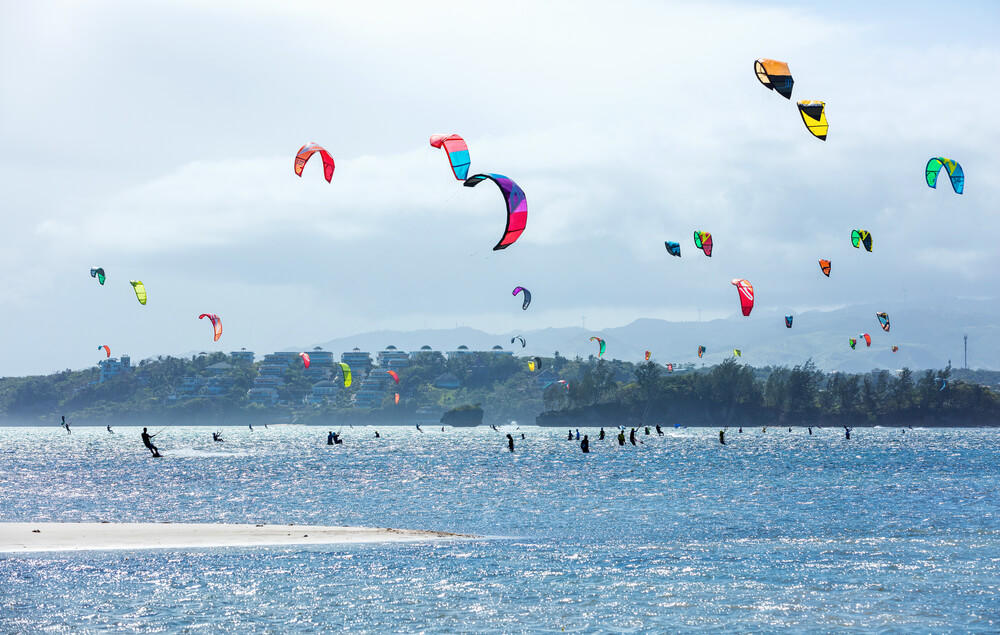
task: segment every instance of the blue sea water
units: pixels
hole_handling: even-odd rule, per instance
[[[714,428],[668,430],[663,437],[640,435],[637,447],[591,436],[591,455],[566,439],[566,430],[523,426],[519,429],[381,428],[382,440],[369,428],[344,428],[345,445],[327,447],[325,427],[225,428],[223,444],[213,443],[207,428],[169,427],[155,440],[166,457],[154,461],[141,445],[138,428],[73,428],[0,428],[0,521],[288,523],[416,528],[473,534],[481,538],[434,543],[0,554],[0,632],[134,631],[205,632],[665,632],[669,631],[1000,632],[1000,452],[995,429],[855,429],[849,442],[841,429],[762,429],[729,430],[723,447]],[[516,453],[506,452],[506,431],[515,434]]]

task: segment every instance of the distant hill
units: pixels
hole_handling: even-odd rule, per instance
[[[356,347],[374,354],[392,344],[401,350],[414,351],[425,345],[445,353],[464,345],[473,350],[488,350],[497,344],[517,354],[551,356],[555,350],[565,357],[597,355],[597,345],[588,338],[597,335],[607,342],[606,358],[639,361],[649,349],[657,362],[717,364],[740,348],[743,362],[753,366],[780,365],[793,366],[812,358],[817,367],[827,371],[862,372],[877,368],[895,370],[905,366],[912,369],[943,368],[950,360],[954,367],[963,366],[963,334],[969,335],[969,367],[1000,371],[1000,301],[948,300],[933,306],[890,311],[891,332],[883,333],[874,314],[887,308],[862,304],[830,311],[755,311],[748,319],[741,316],[703,322],[672,322],[656,319],[639,319],[625,326],[594,331],[570,327],[492,334],[466,327],[451,329],[403,331],[378,331],[330,340],[317,344],[330,351],[347,351]],[[868,332],[874,341],[868,349],[861,340],[855,350],[849,348],[848,339]],[[527,348],[509,342],[517,334],[527,340]],[[794,315],[793,329],[785,328],[783,315]],[[696,355],[699,344],[708,349],[700,361]],[[893,345],[900,347],[897,353],[890,352]]]

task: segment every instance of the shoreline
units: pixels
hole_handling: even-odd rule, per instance
[[[170,549],[272,546],[416,542],[467,539],[474,536],[446,532],[404,529],[341,526],[189,523],[109,523],[20,522],[16,523],[0,523],[0,553],[136,549]]]

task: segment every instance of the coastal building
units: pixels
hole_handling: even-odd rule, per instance
[[[316,383],[312,387],[311,394],[306,397],[307,404],[321,405],[325,399],[332,401],[337,395],[339,388],[335,383],[329,380],[324,380]]]
[[[397,371],[404,368],[408,367],[410,363],[410,354],[406,352],[397,350],[395,346],[389,344],[386,349],[378,353],[377,360],[379,366],[383,368]]]
[[[205,368],[205,372],[210,375],[217,376],[223,375],[229,373],[233,369],[233,365],[226,362],[219,362]]]
[[[276,389],[269,387],[257,387],[255,381],[255,386],[248,391],[247,395],[250,401],[267,406],[271,406],[276,404],[278,399],[278,394]]]
[[[463,345],[459,345],[455,351],[450,351],[447,353],[448,359],[454,359],[463,356],[471,354],[467,346]]]
[[[508,351],[504,350],[502,346],[498,345],[492,346],[491,352],[494,354],[513,356],[513,351]]]
[[[372,409],[380,406],[384,395],[382,388],[382,380],[377,376],[373,377],[368,377],[363,380],[354,399],[354,404],[356,408],[365,409]]]
[[[237,365],[252,365],[254,362],[254,354],[252,351],[248,351],[244,348],[239,351],[234,351],[230,352],[230,359],[232,364]]]
[[[265,354],[262,364],[277,365],[285,367],[286,368],[293,363],[302,361],[301,360],[299,352],[291,351],[281,351],[277,352]]]
[[[127,372],[131,371],[130,360],[130,356],[123,355],[119,358],[110,358],[98,361],[98,365],[100,369],[100,382],[104,382]]]
[[[347,364],[350,368],[353,376],[357,378],[360,377],[366,377],[372,366],[372,359],[370,353],[361,351],[357,347],[350,352],[345,352],[341,354],[340,362]]]

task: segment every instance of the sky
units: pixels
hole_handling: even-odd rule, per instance
[[[752,281],[758,306],[798,312],[877,302],[890,312],[907,303],[946,307],[962,299],[998,297],[1000,166],[998,3],[941,3],[651,2],[207,2],[49,1],[0,3],[0,188],[5,230],[0,233],[1,376],[26,375],[93,366],[104,344],[135,359],[194,351],[281,350],[375,330],[471,327],[494,333],[562,326],[618,327],[644,317],[681,321],[726,317],[740,311],[732,277]],[[527,229],[513,246],[493,252],[505,226],[503,198],[490,184],[465,189],[427,138],[434,133],[460,133],[469,144],[473,171],[509,175],[525,190],[529,208]],[[758,83],[752,61],[760,57],[787,61],[796,82],[790,102]],[[966,171],[965,195],[924,183],[924,165],[933,156],[953,157]],[[297,148],[311,141],[325,146],[338,165],[328,185],[316,160],[297,178],[292,169]],[[793,102],[798,99],[825,100],[830,131],[825,143],[809,135]],[[711,259],[695,251],[693,231],[711,231],[716,246]],[[851,229],[872,231],[872,254],[851,247]],[[527,312],[510,292],[516,285],[531,289],[533,301]],[[216,343],[204,312],[222,317],[224,336]],[[142,279],[150,301],[141,307],[127,282]],[[664,240],[681,242],[682,258],[667,256]],[[88,273],[98,264],[108,272],[103,288]],[[832,259],[832,276],[823,278],[817,259]]]

